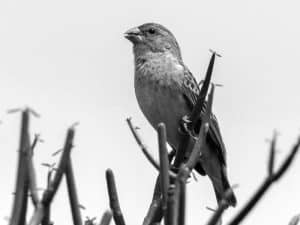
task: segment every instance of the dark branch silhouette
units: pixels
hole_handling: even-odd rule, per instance
[[[103,214],[101,219],[99,225],[109,225],[111,221],[112,217],[112,212],[110,210],[106,210]]]
[[[22,113],[21,132],[20,137],[20,141],[18,153],[17,176],[15,188],[15,193],[13,203],[12,213],[10,218],[10,225],[23,225],[26,220],[27,202],[27,198],[29,186],[28,177],[28,168],[27,163],[30,152],[29,129],[29,112],[26,108]]]
[[[251,198],[246,204],[232,220],[229,224],[230,225],[236,225],[240,223],[249,213],[253,208],[266,192],[272,184],[279,180],[282,176],[287,170],[290,166],[295,156],[299,149],[300,143],[300,139],[299,137],[296,143],[293,147],[288,155],[276,172],[273,171],[273,167],[272,165],[272,170],[269,169],[269,173],[259,188],[254,194]],[[276,134],[273,138],[271,145],[270,154],[270,158],[274,158]],[[269,159],[269,168],[271,167],[270,164],[273,164],[274,160],[275,159]],[[271,175],[270,171],[272,171]]]
[[[71,158],[69,158],[66,169],[65,173],[66,175],[67,186],[70,204],[71,208],[73,223],[75,225],[82,225],[82,219],[79,205],[80,205],[78,200],[77,191],[75,180],[75,177],[73,171],[73,167]]]
[[[125,221],[120,207],[119,200],[117,192],[115,180],[114,175],[111,169],[107,169],[106,172],[106,176],[107,186],[109,197],[110,207],[112,211],[114,220],[116,225],[125,225]]]

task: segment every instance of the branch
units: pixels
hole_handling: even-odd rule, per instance
[[[210,93],[208,97],[208,101],[207,108],[203,117],[202,118],[202,124],[204,125],[201,125],[199,134],[196,142],[194,145],[193,149],[189,158],[186,164],[187,168],[191,171],[195,166],[199,158],[200,155],[201,157],[201,150],[205,142],[207,134],[209,127],[210,119],[212,110],[212,106],[214,94],[214,86],[213,84]]]
[[[109,196],[110,206],[110,207],[112,211],[114,220],[116,225],[125,225],[125,223],[123,215],[121,211],[116,187],[114,175],[111,169],[107,169],[106,172],[107,187]]]
[[[53,179],[49,182],[49,184],[47,188],[44,192],[42,196],[42,198],[35,209],[33,215],[30,220],[29,225],[39,225],[47,212],[47,208],[50,204],[52,202],[53,198],[56,193],[61,181],[63,174],[65,171],[68,161],[70,157],[70,153],[73,146],[73,140],[75,132],[74,128],[69,128],[67,132],[67,135],[62,155],[61,156],[56,172]]]
[[[67,184],[69,199],[70,205],[71,207],[73,222],[74,225],[82,225],[82,221],[81,214],[79,207],[79,203],[77,193],[75,179],[73,171],[72,161],[70,157],[67,164],[66,173],[65,171]]]
[[[169,164],[167,148],[166,143],[167,143],[166,128],[164,123],[160,123],[158,126],[158,140],[159,146],[160,166],[160,181],[162,193],[162,209],[165,211],[167,207],[168,196],[169,182]]]
[[[33,155],[34,149],[38,141],[38,135],[35,135],[35,137],[33,142],[31,145],[31,151],[28,156],[28,171],[29,187],[31,199],[34,206],[36,207],[40,199],[39,198],[38,192],[37,189],[36,174],[33,162]]]
[[[289,223],[289,225],[298,225],[298,224],[300,220],[300,215],[296,215],[296,217],[295,215]]]
[[[214,63],[216,53],[213,52],[209,65],[206,75],[204,83],[201,89],[195,106],[189,118],[190,122],[187,128],[191,130],[195,125],[199,118],[205,103],[205,99],[208,92],[210,82]],[[143,225],[149,225],[155,223],[159,223],[161,220],[163,215],[162,204],[162,200],[160,197],[159,189],[156,185],[155,192],[154,197],[151,204],[147,214],[144,220]],[[180,142],[178,150],[177,148],[175,159],[173,165],[173,169],[178,169],[183,161],[186,153],[189,142],[191,137],[187,134],[183,134]],[[175,199],[181,198],[184,202],[184,198],[183,196],[185,192],[185,183],[180,183],[178,178],[178,186],[175,190],[176,195]],[[177,221],[184,221],[184,207],[180,207],[180,209],[177,208],[180,206],[177,206],[176,210],[180,210],[178,215],[181,216]],[[189,163],[189,168],[193,168],[194,166],[192,162],[198,158],[199,154],[193,158]],[[174,181],[177,180],[176,176],[171,176],[171,183],[174,184]],[[184,193],[180,194],[179,186],[181,190],[182,189]],[[172,199],[170,200],[168,196],[168,201],[172,201]],[[129,118],[126,122],[130,122]],[[130,127],[133,128],[133,126]],[[188,176],[189,175],[183,175]]]
[[[148,160],[154,167],[155,168],[159,171],[160,171],[160,165],[158,163],[150,153],[147,148],[145,144],[142,142],[141,138],[136,129],[132,123],[131,118],[127,118],[126,120],[133,135],[137,143],[140,147],[142,151]],[[169,171],[169,176],[174,177],[176,177],[176,173],[175,175],[172,171]]]
[[[146,146],[142,141],[140,136],[136,130],[132,123],[131,118],[127,118],[126,120],[133,135],[137,143],[140,147],[142,151],[150,163],[159,171],[159,166],[155,159],[153,157],[149,152]]]
[[[179,197],[178,220],[178,224],[180,225],[184,225],[185,223],[185,219],[186,203],[186,182],[180,182],[180,192]]]
[[[197,162],[201,156],[201,151],[205,143],[207,134],[209,127],[210,118],[212,109],[212,105],[214,92],[214,86],[213,84],[210,93],[208,97],[208,101],[207,108],[203,116],[199,134],[194,144],[193,149],[188,159],[186,164],[182,164],[179,170],[179,172],[175,181],[175,192],[174,190],[175,207],[173,207],[175,219],[179,225],[184,224],[184,219],[185,214],[184,213],[185,209],[183,205],[186,205],[181,200],[185,201],[185,196],[183,196],[185,193],[185,185],[189,176],[191,172],[194,168]]]
[[[201,87],[200,93],[197,99],[196,105],[194,107],[192,112],[190,116],[190,119],[192,123],[191,128],[195,128],[196,123],[199,118],[200,115],[203,108],[208,91],[210,82],[211,80],[215,58],[216,53],[214,52],[213,51],[209,64],[203,84],[202,89]]]
[[[106,210],[103,214],[100,222],[99,225],[109,225],[112,217],[112,212],[110,210]]]
[[[276,131],[273,136],[273,138],[271,142],[270,151],[269,161],[268,166],[268,170],[269,176],[272,176],[273,174],[274,169],[275,153],[275,149],[277,136]]]
[[[211,218],[207,224],[208,225],[216,225],[220,223],[221,217],[224,211],[228,208],[229,204],[229,202],[228,204],[230,198],[233,194],[233,189],[236,187],[231,187],[233,188],[229,188],[224,194],[223,198],[218,205],[218,209],[216,210]]]
[[[195,105],[190,115],[189,114],[189,119],[190,123],[187,123],[188,127],[187,127],[189,131],[194,131],[196,125],[198,120],[199,119],[204,106],[206,97],[208,92],[209,86],[211,79],[215,58],[216,53],[214,52],[213,51],[206,74],[205,78]],[[187,150],[188,144],[190,139],[190,135],[186,134],[182,135],[182,139],[179,146],[178,151],[177,151],[175,160],[174,165],[175,168],[179,168],[181,163],[183,162],[185,154]]]
[[[240,223],[248,214],[254,207],[264,194],[274,182],[278,181],[287,170],[291,164],[295,156],[299,149],[300,145],[300,138],[298,138],[297,142],[291,150],[289,154],[276,172],[266,178],[263,182],[259,188],[252,197],[247,203],[233,219],[229,224],[230,225],[236,225]],[[273,157],[271,153],[269,157]],[[273,149],[271,146],[271,151],[273,151]],[[268,160],[271,161],[273,160]]]
[[[146,216],[145,217],[143,223],[143,225],[148,225],[158,223],[160,222],[163,216],[161,192],[160,177],[160,175],[157,176],[157,177],[153,195],[151,204],[150,205],[149,209]],[[176,153],[173,149],[168,155],[169,164],[170,164],[175,156]],[[173,178],[173,176],[170,176],[170,178]]]
[[[66,139],[63,152],[57,168],[53,179],[50,183],[50,187],[44,193],[42,199],[43,204],[46,205],[50,204],[59,186],[63,175],[67,167],[68,162],[70,157],[70,153],[73,146],[73,140],[75,131],[73,128],[69,128],[68,130]]]
[[[28,185],[29,187],[28,180],[27,158],[30,152],[29,135],[29,112],[26,108],[22,113],[21,131],[20,138],[18,161],[17,172],[17,176],[15,188],[15,194],[13,202],[13,206],[11,216],[10,225],[23,225],[26,219],[27,203]]]
[[[176,202],[175,189],[175,185],[173,184],[171,184],[169,188],[168,195],[167,210],[166,215],[164,219],[165,219],[165,224],[168,225],[177,225],[176,221],[178,216],[176,208],[177,207]],[[179,223],[178,225],[180,225]]]

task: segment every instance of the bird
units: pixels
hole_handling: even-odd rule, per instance
[[[134,83],[135,93],[139,107],[151,125],[156,129],[159,123],[163,122],[166,126],[167,140],[168,144],[176,151],[182,138],[182,134],[178,128],[182,124],[183,118],[191,113],[199,95],[200,89],[195,78],[184,63],[179,45],[174,35],[165,26],[155,23],[146,23],[130,29],[124,33],[124,37],[130,41],[133,45],[134,65]],[[195,170],[202,175],[208,175],[212,183],[218,204],[220,203],[224,196],[226,191],[231,187],[228,180],[227,173],[226,151],[216,117],[212,114],[206,139],[205,145],[201,151]],[[228,201],[228,205],[235,207],[237,203],[236,197],[233,192]]]

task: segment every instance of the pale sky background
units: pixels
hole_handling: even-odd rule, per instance
[[[31,133],[41,133],[45,143],[38,145],[35,156],[39,187],[45,186],[47,170],[39,164],[43,162],[55,162],[58,158],[50,155],[63,145],[67,127],[79,120],[72,156],[80,202],[88,209],[82,212],[83,216],[100,216],[109,207],[105,179],[105,168],[112,168],[115,174],[122,208],[127,224],[141,224],[151,200],[153,187],[157,173],[144,157],[129,131],[125,119],[131,115],[135,124],[141,127],[140,133],[154,155],[158,156],[156,134],[139,109],[135,98],[133,84],[133,61],[132,46],[122,35],[127,29],[148,22],[158,22],[166,26],[175,34],[181,47],[184,61],[198,80],[204,76],[210,57],[209,48],[216,50],[224,56],[217,59],[212,81],[225,85],[215,91],[214,111],[218,117],[228,154],[228,173],[232,184],[239,184],[236,194],[238,199],[238,207],[227,211],[223,221],[228,221],[252,194],[266,175],[266,165],[269,147],[265,140],[271,137],[275,128],[280,132],[277,163],[287,154],[300,132],[300,108],[299,95],[300,69],[299,64],[300,54],[299,1],[273,1],[267,0],[237,1],[158,1],[68,1],[64,0],[42,1],[29,1],[1,0],[0,7],[0,118],[3,122],[0,126],[0,147],[2,154],[0,161],[0,176],[1,180],[0,195],[0,221],[10,214],[15,181],[17,153],[19,138],[20,115],[6,115],[6,109],[29,105],[41,114],[41,118],[32,120]],[[292,216],[300,212],[299,194],[300,186],[300,159],[298,155],[292,167],[281,181],[273,186],[243,224],[287,224]],[[188,184],[187,225],[204,224],[212,213],[204,207],[216,207],[216,202],[212,187],[207,177],[199,177],[199,181]],[[52,207],[52,218],[56,224],[71,225],[71,216],[64,181]]]

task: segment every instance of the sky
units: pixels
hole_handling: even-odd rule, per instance
[[[51,154],[63,146],[67,128],[75,122],[79,121],[75,136],[75,148],[71,151],[80,203],[86,207],[81,215],[99,218],[109,206],[105,180],[105,170],[110,167],[115,174],[122,211],[128,224],[141,224],[150,203],[157,172],[146,160],[128,129],[125,118],[132,117],[134,124],[140,127],[140,133],[152,154],[158,159],[157,139],[156,133],[148,123],[138,107],[134,92],[133,81],[134,72],[132,46],[122,35],[127,29],[148,22],[158,22],[169,28],[176,37],[181,47],[184,62],[198,80],[203,79],[210,57],[209,49],[214,49],[223,56],[216,60],[212,82],[223,84],[215,92],[213,111],[217,115],[228,154],[228,171],[230,182],[240,186],[235,190],[238,201],[237,208],[226,210],[223,221],[229,221],[246,202],[267,175],[267,164],[269,149],[268,141],[276,129],[279,133],[276,166],[280,164],[300,134],[300,110],[299,95],[300,69],[298,61],[300,57],[299,1],[240,1],[236,0],[218,1],[137,1],[81,1],[73,0],[33,1],[1,0],[0,5],[0,118],[2,122],[0,126],[0,175],[2,182],[0,189],[0,221],[9,216],[11,212],[15,178],[20,125],[20,114],[6,114],[10,108],[29,106],[41,114],[41,118],[31,118],[31,134],[40,133],[45,142],[37,146],[34,160],[38,175],[38,187],[45,188],[47,169],[40,165],[44,162],[50,163],[58,161],[58,155],[52,158]],[[288,172],[279,182],[274,184],[243,224],[287,224],[292,217],[300,212],[299,197],[300,160],[299,155]],[[215,198],[209,178],[198,176],[198,182],[193,181],[188,185],[187,214],[187,224],[205,224],[211,214],[205,207],[216,207]],[[72,224],[64,179],[52,207],[52,220],[57,224]]]

